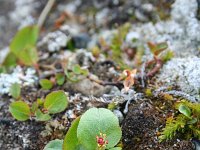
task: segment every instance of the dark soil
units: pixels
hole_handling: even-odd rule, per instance
[[[138,102],[135,104],[131,104],[131,105],[125,119],[123,120],[122,125],[123,138],[122,139],[124,147],[123,150],[192,150],[194,149],[192,144],[190,141],[180,140],[172,140],[168,142],[162,142],[160,143],[158,138],[159,132],[165,125],[165,121],[167,117],[171,112],[162,112],[162,111],[156,103],[158,102],[153,101],[153,103],[150,99],[146,99],[148,100]],[[160,103],[164,103],[164,101],[162,102],[159,98]]]

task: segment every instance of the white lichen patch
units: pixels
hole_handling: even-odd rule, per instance
[[[175,52],[176,56],[180,56],[195,55],[199,53],[198,49],[200,48],[199,44],[200,40],[200,23],[196,17],[196,16],[198,5],[196,0],[190,0],[192,1],[184,0],[176,0],[172,7],[171,15],[171,19],[167,21],[162,21],[155,23],[157,24],[149,23],[143,24],[133,25],[131,30],[130,31],[127,35],[126,40],[130,45],[135,46],[139,45],[143,45],[150,41],[153,42],[157,43],[166,41],[169,45],[169,48]],[[133,43],[133,39],[135,39],[134,41]]]
[[[63,51],[65,52],[58,56],[58,59],[65,60],[69,61],[68,62],[68,67],[71,67],[76,64],[81,64],[81,66],[83,66],[87,68],[88,67],[96,61],[105,61],[105,56],[102,54],[101,53],[98,59],[94,57],[92,53],[85,49],[80,49],[76,50],[76,53],[73,53],[69,51]]]
[[[34,69],[30,68],[29,67],[26,71],[22,71],[24,70],[19,66],[17,66],[13,71],[11,74],[6,74],[4,73],[0,74],[0,94],[9,94],[9,90],[11,86],[13,83],[17,83],[21,85],[22,87],[25,86],[30,86],[34,84],[35,82],[36,80],[37,82],[37,77],[35,75],[36,71]]]
[[[164,66],[161,71],[161,73],[158,77],[158,82],[161,82],[165,84],[166,85],[170,86],[174,85],[178,85],[181,90],[182,91],[192,96],[195,96],[198,101],[200,102],[200,98],[199,94],[200,90],[200,58],[194,57],[191,57],[187,58],[175,58],[170,61],[166,64]]]
[[[46,47],[48,51],[52,52],[59,51],[61,48],[66,46],[68,41],[72,38],[69,35],[68,31],[56,30],[58,31],[51,32],[46,35],[38,44],[39,47],[44,46],[45,46],[45,49]]]

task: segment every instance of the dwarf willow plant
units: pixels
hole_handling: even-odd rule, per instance
[[[21,90],[20,84],[16,83],[12,84],[9,90],[9,94],[15,99],[19,99],[20,98]]]
[[[62,150],[63,140],[55,139],[57,140],[53,140],[48,143],[44,148],[43,150]]]
[[[65,80],[65,75],[62,73],[57,73],[55,77],[56,79],[56,83],[60,86],[64,84]]]
[[[161,136],[159,137],[160,141],[168,140],[172,139],[177,136],[178,132],[181,136],[182,134],[184,138],[188,139],[192,137],[200,138],[200,104],[198,103],[194,103],[184,100],[179,102],[175,105],[178,111],[176,115],[174,116],[169,117],[166,122],[166,126],[165,127],[161,133]]]
[[[148,46],[151,52],[154,56],[155,57],[159,57],[163,62],[167,62],[168,61],[172,58],[173,58],[174,54],[173,51],[167,50],[168,46],[167,42],[156,43],[148,42]]]
[[[30,65],[34,65],[36,64],[38,60],[38,56],[36,47],[36,43],[38,38],[39,30],[37,26],[26,26],[17,32],[10,44],[10,51],[5,60],[3,63],[6,67],[12,66],[16,64],[17,60],[24,64],[30,66]]]
[[[67,80],[71,81],[72,82],[77,82],[86,77],[89,73],[87,69],[85,69],[81,68],[78,64],[75,65],[71,67],[73,68],[69,69],[68,68],[64,70],[65,74],[67,78]]]
[[[46,149],[49,147],[53,147],[53,149],[60,150],[121,150],[121,147],[114,147],[117,145],[121,138],[122,134],[118,119],[110,110],[103,108],[92,108],[88,110],[82,115],[83,116],[77,118],[73,121],[71,126],[68,131],[63,142],[63,144],[61,140],[55,140],[51,141],[46,145],[44,150],[52,150],[50,149]],[[60,148],[61,146],[62,144],[62,148]]]
[[[53,86],[53,82],[47,79],[41,79],[39,82],[39,83],[42,88],[42,89],[46,90],[50,90]]]
[[[25,102],[21,100],[15,101],[10,104],[9,109],[9,110],[14,118],[20,121],[25,121],[32,117],[39,121],[46,121],[52,118],[50,117],[52,116],[49,115],[59,113],[65,110],[68,105],[68,98],[64,91],[54,91],[47,95],[45,99],[43,100],[39,99],[31,105],[33,106],[31,107]]]
[[[48,90],[52,89],[53,85],[54,87],[54,82],[50,81],[52,80],[46,79],[40,79],[39,83],[42,89],[44,90]],[[65,81],[65,77],[64,73],[58,73],[55,75],[55,79],[58,86],[59,86],[63,85]]]
[[[109,150],[114,148],[120,140],[122,135],[121,128],[119,127],[119,123],[118,119],[110,110],[103,108],[90,108],[92,109],[87,110],[81,117],[76,119],[73,123],[65,137],[63,146],[63,150],[69,150],[67,149],[74,150]]]

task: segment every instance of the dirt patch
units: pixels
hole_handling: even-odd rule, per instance
[[[159,132],[165,125],[165,119],[167,118],[167,114],[172,113],[170,112],[161,112],[159,109],[158,105],[155,101],[145,100],[146,101],[138,102],[135,104],[131,104],[131,105],[125,119],[123,120],[122,125],[123,138],[122,139],[124,147],[123,150],[130,150],[134,149],[141,150],[192,150],[194,149],[192,144],[190,141],[178,140],[173,140],[168,142],[164,142],[160,143],[158,137]]]

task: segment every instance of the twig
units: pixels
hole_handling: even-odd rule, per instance
[[[145,75],[149,78],[150,78],[154,76],[160,69],[162,67],[162,63],[161,59],[159,59],[155,57],[154,58],[154,59],[156,63],[155,67]],[[149,64],[150,64],[150,63],[149,62]],[[147,66],[146,65],[146,67],[147,67]]]
[[[55,2],[55,0],[48,0],[48,1],[40,16],[39,17],[37,25],[38,25],[38,26],[40,30],[43,25],[45,21],[48,14],[53,6]]]
[[[142,74],[137,74],[134,78],[135,81],[137,81],[141,79],[143,87],[145,85],[144,83],[144,79],[153,77],[160,69],[162,66],[162,61],[159,59],[155,57],[154,58],[154,59],[146,63],[145,64],[143,68],[143,71],[146,70],[144,69],[148,67],[148,66],[153,64],[156,63],[153,69],[151,70],[145,75],[144,72],[141,73]],[[104,86],[109,85],[119,87],[117,88],[122,89],[123,87],[123,83],[118,81],[119,82],[104,82],[104,81],[93,78],[91,75],[89,75],[86,77],[92,81]]]
[[[60,73],[64,71],[61,69],[57,69],[55,70],[45,71],[41,74],[39,76],[40,79],[46,78],[52,75],[55,75],[56,73]]]
[[[115,86],[121,89],[123,87],[123,83],[119,82],[104,82],[104,81],[93,78],[92,75],[88,75],[87,78],[92,81],[104,86],[108,85]]]
[[[143,88],[145,86],[144,79],[153,77],[160,69],[161,68],[163,63],[162,64],[162,60],[157,58],[158,57],[154,57],[154,59],[149,61],[143,65],[142,71],[141,74],[136,74],[138,75],[134,76],[134,80],[136,81],[136,84],[138,80],[141,80]],[[89,75],[86,77],[92,81],[104,86],[109,85],[119,87],[117,88],[122,89],[124,87],[122,82],[119,81],[115,82],[104,82],[104,81],[93,78],[91,75]],[[147,73],[145,74],[144,72],[146,68],[153,64],[155,63],[155,65],[152,70],[151,70]]]

